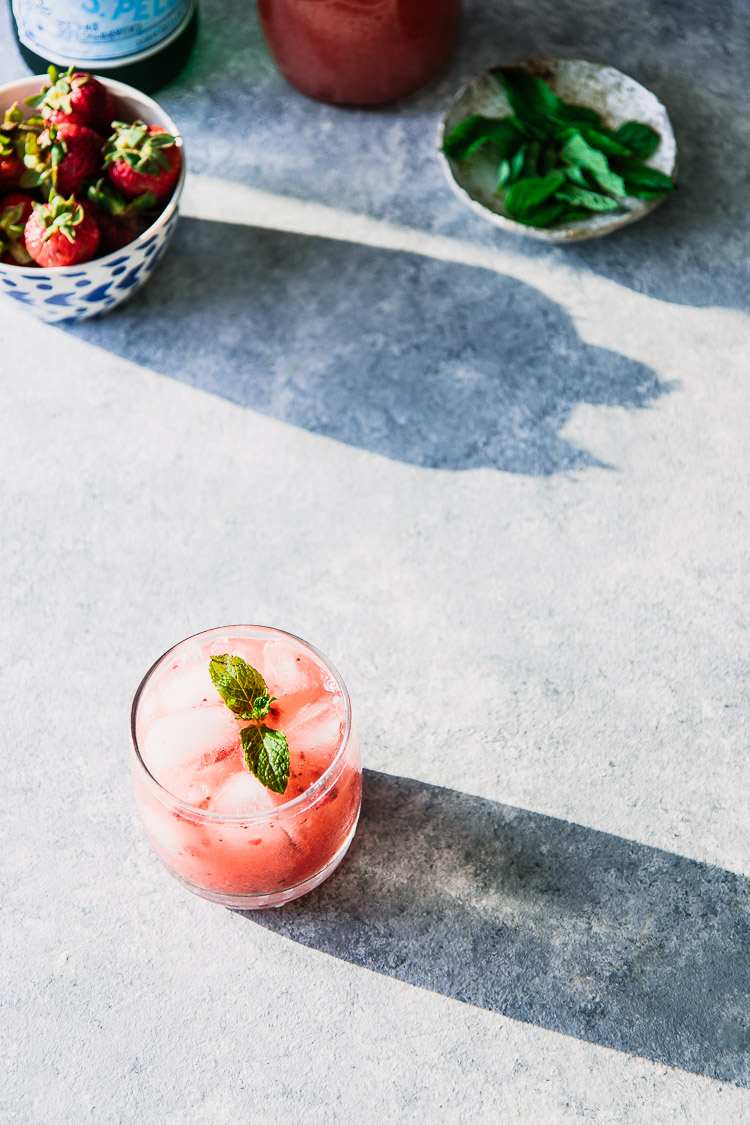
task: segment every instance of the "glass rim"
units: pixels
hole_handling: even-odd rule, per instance
[[[348,690],[338,670],[322,652],[301,637],[273,626],[240,624],[211,627],[184,638],[167,649],[150,667],[139,684],[132,700],[130,730],[132,747],[138,764],[149,781],[169,803],[194,818],[216,822],[247,823],[268,820],[274,816],[285,815],[287,810],[302,808],[312,795],[313,801],[325,791],[327,782],[347,750],[352,730],[351,703]],[[142,757],[136,733],[136,717],[142,694],[153,674],[166,658],[183,644],[209,634],[230,631],[234,629],[253,630],[275,634],[292,641],[314,654],[334,676],[344,702],[345,712],[345,722],[340,744],[333,759],[320,777],[309,788],[292,800],[268,810],[235,814],[228,814],[200,809],[175,796],[155,778]]]

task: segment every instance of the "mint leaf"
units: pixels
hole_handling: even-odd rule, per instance
[[[519,148],[511,160],[510,163],[511,172],[510,177],[511,182],[518,180],[522,173],[524,166],[528,144],[524,143]]]
[[[601,124],[601,116],[599,112],[589,107],[568,103],[563,103],[563,109],[565,118],[568,122],[576,124],[583,123],[597,125]]]
[[[584,209],[571,208],[570,210],[565,210],[556,221],[567,225],[574,222],[582,221],[591,219],[591,212]]]
[[[494,144],[499,149],[502,156],[508,158],[513,155],[524,137],[512,118],[491,118],[478,115],[473,115],[460,123],[443,142],[443,153],[453,159],[463,159],[488,143]]]
[[[548,227],[560,221],[566,212],[565,204],[554,199],[550,200],[539,206],[528,211],[525,218],[520,220],[527,225],[538,227]]]
[[[585,174],[584,170],[578,165],[570,165],[565,169],[566,178],[573,183],[583,188],[590,189],[591,185]]]
[[[589,145],[608,155],[627,157],[633,156],[634,152],[624,142],[609,131],[602,128],[595,129],[583,125],[579,131]]]
[[[539,167],[539,163],[542,152],[542,146],[540,142],[536,141],[530,141],[526,147],[522,169],[521,178],[541,177],[542,174]]]
[[[287,740],[283,732],[269,728],[263,724],[244,727],[241,732],[241,740],[248,768],[268,789],[283,795],[288,785],[290,768],[289,753]]]
[[[670,177],[657,169],[633,163],[622,169],[622,176],[628,196],[644,199],[651,199],[675,191],[675,185]]]
[[[498,67],[492,73],[503,88],[515,115],[526,124],[533,126],[545,137],[552,136],[559,123],[566,120],[564,104],[543,80],[529,74],[522,69],[511,67]]]
[[[511,166],[507,159],[503,159],[500,163],[497,176],[497,185],[495,193],[496,195],[500,195],[510,180],[511,176]]]
[[[590,172],[594,180],[606,191],[614,195],[623,197],[627,194],[622,177],[611,171],[606,155],[591,146],[578,131],[574,131],[565,143],[561,152],[561,158],[567,164],[578,165]]]
[[[628,148],[633,155],[644,159],[653,154],[659,145],[661,140],[659,133],[646,124],[633,121],[628,121],[619,127],[614,135],[615,139]]]
[[[558,154],[554,146],[548,145],[542,148],[537,163],[537,175],[544,177],[555,172],[565,172],[565,168],[560,168],[559,163]]]
[[[255,712],[255,702],[262,696],[268,699],[268,690],[263,677],[240,657],[225,654],[210,657],[209,670],[212,681],[224,702],[237,717],[244,720],[250,720],[258,717]]]
[[[260,695],[254,700],[253,707],[252,718],[259,721],[265,717],[270,709],[271,703],[277,698],[268,695],[267,691]]]
[[[288,744],[284,732],[270,728],[260,721],[266,716],[275,697],[271,696],[261,674],[240,657],[224,654],[211,657],[209,663],[210,676],[222,699],[239,720],[249,721],[251,725],[241,728],[240,737],[248,769],[268,788],[280,794],[284,793],[288,783],[290,767]]]
[[[616,200],[611,197],[569,183],[555,193],[555,199],[563,200],[579,208],[594,212],[603,212],[617,210],[619,205]]]
[[[520,179],[509,188],[505,201],[505,208],[509,216],[519,221],[524,222],[533,210],[550,197],[561,187],[564,181],[563,173],[556,173],[546,177],[535,177]]]

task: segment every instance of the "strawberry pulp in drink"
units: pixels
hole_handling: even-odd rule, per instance
[[[346,688],[334,668],[309,645],[281,631],[258,627],[238,626],[212,630],[184,641],[162,657],[142,682],[133,705],[133,777],[138,811],[151,844],[171,872],[197,894],[228,905],[248,908],[279,905],[317,886],[342,859],[355,830],[361,799],[361,764]],[[210,658],[223,654],[240,657],[260,673],[274,699],[264,723],[285,733],[289,749],[289,779],[283,795],[268,789],[248,770],[239,732],[248,722],[237,719],[219,695],[209,672]]]
[[[291,84],[312,97],[337,104],[370,105],[391,101],[417,90],[437,74],[447,62],[457,37],[462,0],[258,0],[258,9],[264,37],[280,71]]]

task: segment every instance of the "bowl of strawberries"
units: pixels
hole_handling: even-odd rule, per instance
[[[16,300],[45,321],[78,320],[106,313],[132,295],[151,275],[174,231],[185,173],[183,144],[174,122],[155,101],[130,86],[70,68],[62,73],[51,67],[47,76],[34,76],[0,86],[0,294]]]

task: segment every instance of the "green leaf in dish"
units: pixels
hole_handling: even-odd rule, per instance
[[[526,221],[531,212],[555,193],[564,184],[564,177],[562,173],[556,173],[546,177],[534,177],[521,179],[511,185],[508,191],[505,201],[505,208],[509,216],[521,222]]]
[[[616,140],[629,149],[632,155],[644,159],[653,154],[659,146],[661,139],[659,134],[647,124],[629,120],[619,127],[614,134]]]

